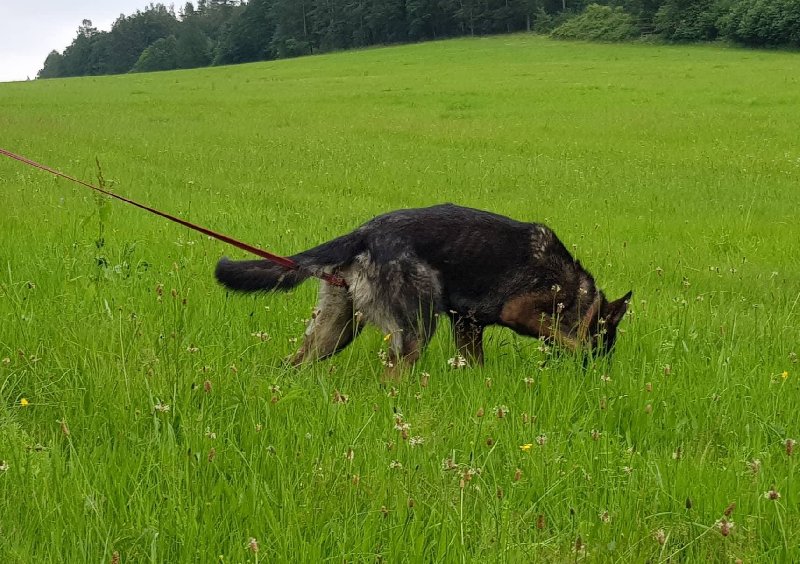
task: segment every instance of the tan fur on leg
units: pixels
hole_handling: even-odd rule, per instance
[[[298,351],[289,361],[292,365],[296,366],[304,362],[326,358],[339,351],[351,342],[361,329],[361,322],[354,314],[353,303],[346,289],[322,283],[320,287],[318,305],[306,330],[303,344]]]

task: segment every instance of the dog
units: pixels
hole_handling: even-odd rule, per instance
[[[542,224],[521,222],[490,212],[446,204],[426,208],[397,210],[374,218],[351,232],[291,257],[300,267],[294,271],[264,260],[231,261],[223,257],[216,266],[216,280],[229,289],[242,292],[289,290],[310,277],[331,272],[347,282],[343,288],[321,281],[317,306],[306,330],[301,348],[290,360],[293,365],[329,357],[347,346],[368,322],[379,327],[389,339],[388,366],[413,365],[434,333],[440,313],[451,319],[457,350],[470,364],[484,364],[483,335],[485,327],[498,324],[521,334],[554,342],[570,350],[580,350],[601,356],[614,348],[618,326],[627,309],[632,292],[610,303],[589,273],[573,257],[551,229]]]

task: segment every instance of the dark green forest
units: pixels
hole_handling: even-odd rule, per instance
[[[188,1],[178,13],[162,4],[152,4],[133,14],[120,16],[109,31],[97,30],[89,19],[83,20],[72,43],[63,52],[51,51],[38,74],[39,78],[110,74],[177,69],[258,61],[375,45],[401,43],[462,36],[534,31],[562,38],[616,41],[644,38],[672,42],[688,42],[722,40],[749,46],[800,46],[800,0],[248,0],[199,0],[196,6]]]

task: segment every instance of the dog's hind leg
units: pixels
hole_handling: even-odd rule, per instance
[[[457,349],[459,354],[465,357],[470,365],[483,365],[484,361],[483,344],[483,335],[484,327],[477,324],[468,317],[452,315],[453,327],[453,332]]]
[[[362,312],[367,320],[380,328],[390,341],[388,361],[390,375],[399,375],[401,368],[417,361],[436,328],[436,314],[441,311],[442,293],[439,273],[418,258],[400,241],[383,241],[377,258],[371,253],[364,253],[358,256],[350,281],[356,309]]]
[[[432,311],[420,312],[419,318],[410,322],[397,324],[400,328],[391,334],[389,359],[390,365],[390,373],[397,374],[403,366],[413,365],[419,358],[434,332],[436,327],[436,317]]]
[[[322,282],[320,286],[319,300],[310,322],[305,332],[303,344],[296,354],[291,357],[289,362],[294,365],[325,358],[332,355],[348,345],[361,330],[362,324],[355,314],[352,299],[346,288],[338,287]]]
[[[411,286],[417,293],[406,293],[400,292],[395,294],[387,309],[393,313],[394,324],[398,329],[392,333],[389,359],[394,368],[390,372],[394,375],[399,373],[403,366],[413,365],[419,358],[436,330],[440,299],[438,279],[433,271],[426,271],[423,276],[418,271]]]

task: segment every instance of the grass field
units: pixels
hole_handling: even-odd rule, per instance
[[[398,383],[384,383],[378,354],[386,344],[377,330],[368,331],[334,360],[295,370],[281,363],[296,347],[316,297],[313,282],[288,295],[228,296],[211,277],[217,258],[243,254],[183,228],[4,158],[0,163],[0,556],[2,562],[404,562],[436,561],[575,562],[787,562],[800,560],[800,490],[796,481],[800,432],[800,223],[800,59],[797,54],[700,47],[563,43],[523,35],[396,47],[234,67],[152,74],[0,84],[0,146],[91,181],[99,160],[106,183],[115,191],[285,255],[341,234],[384,210],[450,201],[551,225],[613,299],[633,288],[634,298],[613,361],[582,369],[578,360],[501,329],[490,331],[485,368],[454,370],[446,362],[455,352],[445,323],[419,364]]]

